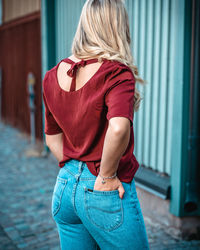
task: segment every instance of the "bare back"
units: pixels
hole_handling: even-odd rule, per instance
[[[75,91],[83,87],[98,70],[101,66],[102,62],[96,62],[91,64],[84,66],[86,67],[80,67],[77,72],[76,77],[76,87]],[[71,77],[67,75],[67,71],[70,69],[71,65],[71,64],[65,62],[61,62],[57,70],[57,77],[59,86],[65,91],[69,92],[72,80],[72,78]],[[81,61],[81,60],[72,55],[68,58],[75,62],[77,62]]]

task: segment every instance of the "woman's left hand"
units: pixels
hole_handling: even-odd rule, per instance
[[[94,189],[95,190],[104,191],[108,191],[117,190],[117,188],[119,192],[119,196],[122,200],[125,191],[123,186],[121,182],[118,178],[117,175],[115,178],[109,179],[105,179],[106,183],[103,184],[102,182],[102,178],[98,175],[95,182]]]

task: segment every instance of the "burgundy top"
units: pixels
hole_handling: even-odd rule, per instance
[[[46,73],[43,82],[43,97],[45,108],[45,134],[50,135],[58,134],[63,132],[63,158],[58,164],[60,168],[64,166],[65,162],[72,158],[83,161],[86,163],[91,173],[96,176],[98,176],[105,135],[108,127],[108,120],[113,117],[125,117],[129,119],[131,128],[130,140],[126,150],[121,158],[118,166],[117,175],[121,182],[131,182],[139,166],[138,162],[133,154],[134,146],[133,117],[134,111],[133,107],[135,86],[135,78],[130,68],[124,64],[117,61],[113,61],[105,59],[95,74],[79,89],[75,90],[76,71],[78,67],[98,61],[97,59],[82,60],[76,63],[68,58],[64,59],[53,68]],[[61,88],[57,79],[57,71],[59,64],[63,61],[72,64],[67,74],[72,77],[72,81],[70,91],[66,91]]]

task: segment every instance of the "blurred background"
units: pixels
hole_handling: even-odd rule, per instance
[[[139,111],[135,113],[133,122],[135,139],[135,146],[134,153],[141,166],[135,176],[138,195],[148,231],[149,238],[152,249],[200,249],[199,241],[200,237],[200,0],[125,0],[126,5],[129,16],[133,56],[141,77],[148,83],[144,86],[136,84],[143,97]],[[76,29],[84,0],[0,0],[0,151],[0,188],[1,194],[0,217],[0,241],[4,242],[1,249],[16,249],[20,248],[35,249],[59,249],[57,236],[54,223],[49,216],[49,227],[44,229],[44,223],[37,222],[38,218],[33,215],[38,209],[42,210],[44,215],[49,214],[49,206],[52,188],[58,168],[55,159],[50,156],[50,152],[44,141],[44,106],[42,100],[42,80],[46,71],[53,67],[62,59],[71,55],[71,45]],[[44,173],[45,178],[37,183],[34,194],[25,194],[27,186],[21,183],[25,180],[33,186]],[[9,177],[18,189],[5,188]],[[35,208],[31,210],[19,210],[26,207],[28,201]],[[49,199],[44,200],[42,195],[48,195]],[[36,226],[31,229],[30,224],[34,222]],[[9,203],[9,194],[14,197]],[[17,182],[17,178],[23,178],[22,182]],[[37,239],[39,228],[41,239]],[[44,179],[49,182],[48,188]],[[35,203],[31,203],[31,196]],[[16,163],[17,169],[13,170]],[[25,192],[22,197],[20,192]]]

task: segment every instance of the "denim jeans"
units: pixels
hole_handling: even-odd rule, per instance
[[[148,240],[142,213],[136,191],[134,179],[129,183],[122,182],[125,192],[122,200],[119,196],[119,190],[105,191],[93,190],[94,184],[97,177],[91,174],[85,162],[73,159],[71,159],[61,168],[57,176],[52,198],[52,216],[56,223],[61,247],[62,250],[87,250],[100,249],[105,250],[118,249],[122,250],[123,249],[131,250],[140,249],[140,250],[149,249]]]

